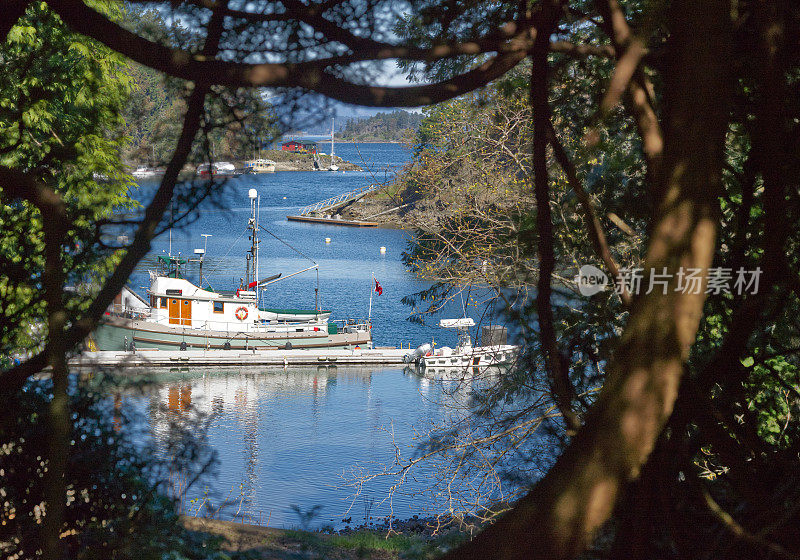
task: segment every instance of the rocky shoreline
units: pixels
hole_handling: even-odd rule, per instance
[[[276,168],[276,172],[285,171],[314,171],[314,158],[313,154],[303,153],[287,152],[279,150],[269,150],[262,153],[262,158],[274,161]],[[362,171],[363,169],[356,164],[344,160],[338,156],[334,156],[334,161],[339,167],[340,171]],[[324,169],[330,165],[331,160],[330,155],[320,155],[318,157]]]
[[[269,150],[261,153],[261,158],[275,161],[275,172],[288,171],[314,171],[314,157],[312,154],[288,152],[277,150]],[[334,156],[334,160],[340,171],[363,171],[362,167],[356,164],[344,160],[338,156]],[[197,166],[188,164],[181,170],[181,175],[187,177],[194,174]],[[324,169],[330,165],[330,155],[323,155],[318,156]],[[245,161],[233,159],[229,160],[238,169],[242,169]],[[143,163],[129,162],[128,166],[132,171],[140,166],[146,166],[147,162]],[[158,168],[163,174],[163,169]]]
[[[383,190],[379,190],[353,202],[347,206],[337,210],[343,219],[359,221],[370,221],[379,223],[379,227],[397,229],[404,229],[408,227],[407,214],[415,210],[415,204],[399,204]]]

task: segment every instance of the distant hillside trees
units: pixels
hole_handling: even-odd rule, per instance
[[[415,136],[423,117],[422,113],[413,113],[402,110],[396,110],[391,112],[382,112],[364,120],[350,119],[343,130],[336,136],[345,141],[376,142],[413,142]]]
[[[179,135],[186,107],[185,82],[131,61],[127,71],[133,85],[133,90],[123,114],[126,124],[125,134],[131,140],[123,155],[128,163],[160,165],[168,158]],[[194,164],[209,159],[249,159],[257,153],[260,142],[274,136],[274,113],[271,106],[263,100],[260,90],[237,90],[218,88],[205,104],[211,121],[204,126],[204,141],[194,146],[190,159]],[[137,32],[152,39],[175,45],[186,45],[197,50],[202,41],[192,31],[178,24],[169,25],[158,11],[130,9],[126,17],[129,26]]]

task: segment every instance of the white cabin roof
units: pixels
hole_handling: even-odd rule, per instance
[[[474,319],[470,318],[460,318],[456,319],[443,319],[439,321],[439,326],[445,328],[460,328],[471,327],[475,325]]]

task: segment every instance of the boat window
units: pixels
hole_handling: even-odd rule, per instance
[[[175,299],[173,299],[172,302],[173,305],[175,305],[179,302]]]
[[[160,300],[160,307],[163,308],[167,308],[167,298],[163,297],[161,297]]]
[[[189,304],[189,300],[185,300],[183,301],[184,305],[188,305]]]
[[[224,305],[224,303],[215,301],[214,303],[213,301],[213,311],[216,313],[223,313]]]

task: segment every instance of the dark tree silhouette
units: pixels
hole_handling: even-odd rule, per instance
[[[637,23],[632,27],[617,0],[486,3],[412,0],[401,14],[390,0],[278,0],[274,1],[194,0],[151,2],[188,25],[206,29],[205,45],[198,51],[160,44],[131,32],[80,0],[46,1],[68,26],[137,62],[193,83],[183,127],[164,177],[120,263],[84,314],[67,318],[59,301],[62,290],[60,224],[54,223],[46,238],[47,267],[43,281],[47,293],[48,343],[44,350],[0,376],[3,394],[15,392],[29,376],[51,366],[58,393],[66,377],[66,355],[90,333],[135,266],[147,252],[175,192],[176,181],[201,125],[205,97],[216,87],[266,87],[289,95],[294,91],[314,92],[351,103],[386,107],[426,105],[447,100],[484,86],[528,58],[532,64],[530,98],[533,110],[533,183],[537,202],[536,245],[540,270],[537,303],[540,341],[553,397],[574,437],[549,473],[510,511],[468,543],[448,554],[449,558],[555,559],[576,557],[590,542],[624,496],[645,496],[656,480],[677,479],[677,473],[648,461],[650,457],[690,456],[709,441],[743,474],[774,468],[761,459],[764,445],[736,420],[738,399],[750,373],[738,365],[752,334],[782,300],[800,295],[796,263],[785,255],[798,233],[786,214],[797,209],[798,106],[786,100],[797,88],[799,14],[788,0],[730,2],[723,0],[625,3]],[[645,268],[672,272],[671,289],[679,268],[701,268],[705,279],[714,258],[721,220],[726,135],[734,122],[749,128],[751,177],[761,177],[758,190],[753,179],[743,190],[763,206],[763,231],[743,242],[765,271],[760,293],[725,302],[731,318],[724,340],[685,376],[707,295],[668,290],[624,297],[630,315],[607,368],[603,388],[588,411],[580,411],[552,316],[550,296],[554,259],[547,154],[551,149],[586,205],[585,224],[598,259],[613,268],[602,227],[575,177],[549,115],[549,74],[555,56],[609,59],[615,66],[597,109],[597,128],[621,103],[639,133],[647,177],[646,187],[655,204],[649,223]],[[706,512],[750,548],[785,557],[796,543],[776,544],[775,530],[797,515],[792,508],[754,514],[752,525],[736,522],[708,493],[700,491]],[[46,216],[58,217],[60,196],[16,169],[0,168],[4,196],[28,200]],[[383,62],[397,59],[436,70],[437,81],[405,87],[374,86]],[[620,557],[646,554],[647,549],[624,526],[618,533],[630,537],[614,549]],[[56,557],[60,513],[54,508],[45,528],[48,557]],[[26,2],[13,0],[0,16],[0,30],[6,33]],[[395,37],[396,22],[411,19],[421,33],[409,41]],[[771,465],[791,463],[796,444],[771,453]],[[59,432],[50,451],[50,461],[61,461],[66,448]],[[58,503],[60,472],[54,470],[50,499]],[[717,403],[708,403],[710,393],[720,388],[731,393]],[[751,225],[750,208],[745,206],[741,234]],[[597,130],[589,130],[583,142],[596,144]],[[57,402],[53,414],[67,421]],[[639,524],[621,512],[620,519]],[[683,438],[687,431],[702,437]]]

